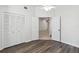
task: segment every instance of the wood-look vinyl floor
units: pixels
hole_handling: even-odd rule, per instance
[[[79,48],[73,46],[63,43],[57,41],[51,40],[35,40],[33,41],[29,41],[31,42],[24,43],[10,47],[6,48],[1,51],[0,52],[1,53],[79,53]]]

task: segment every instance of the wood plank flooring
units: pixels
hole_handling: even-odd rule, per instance
[[[6,48],[1,51],[0,52],[1,53],[79,53],[79,48],[73,46],[63,43],[57,41],[51,40],[36,40],[29,42],[20,44],[18,45]]]

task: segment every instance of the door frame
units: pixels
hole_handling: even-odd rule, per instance
[[[40,20],[40,18],[48,18],[49,21],[47,22],[49,23],[48,26],[48,32],[50,39],[52,38],[50,32],[50,23],[51,17],[38,17],[39,22]],[[40,29],[40,21],[39,23],[39,29]],[[38,34],[40,35],[40,33]],[[40,40],[40,36],[39,37]],[[39,31],[40,31],[40,30],[39,30]]]

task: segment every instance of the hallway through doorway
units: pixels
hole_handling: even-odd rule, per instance
[[[50,38],[49,32],[49,28],[50,18],[48,17],[39,17],[39,39],[45,40],[49,40]]]

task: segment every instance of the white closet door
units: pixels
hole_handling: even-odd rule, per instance
[[[3,19],[1,20],[3,20],[2,24],[3,22],[2,27],[2,47],[5,48],[3,47],[8,47],[9,43],[9,27],[8,29],[9,25],[9,16],[7,14],[3,14]]]
[[[25,30],[24,28],[25,32],[25,42],[31,41],[32,39],[32,18],[29,13],[28,15],[27,13],[25,20]]]
[[[2,17],[3,17],[1,13],[0,15],[0,51],[2,48]]]
[[[23,35],[24,37],[24,31],[23,33],[24,29],[24,20],[25,20],[24,16],[14,15],[10,15],[9,27],[10,31],[10,41],[11,45],[13,45],[21,43],[25,41]]]
[[[24,42],[24,37],[23,39],[24,33],[24,22],[25,18],[24,20],[23,16],[17,16],[15,20],[16,22],[15,21],[16,26],[15,29],[16,35],[17,43],[21,43]]]
[[[25,21],[24,16],[15,15],[13,14],[9,14],[9,28],[8,26],[9,30],[9,41],[8,46],[10,46],[18,44],[24,42],[23,35],[24,35],[23,30],[24,32],[24,19]]]
[[[18,15],[11,13],[5,13],[1,15],[0,18],[0,25],[1,23],[0,28],[0,37],[1,35],[0,40],[0,47],[5,48],[5,47],[9,47],[17,44],[25,42],[25,39],[24,34],[25,36],[24,32],[25,34],[24,30],[25,20],[25,16],[23,15]]]
[[[10,45],[14,45],[17,44],[16,33],[16,16],[14,15],[9,15],[9,43]]]
[[[32,20],[32,40],[35,40],[39,39],[39,19],[35,17],[33,17]]]

